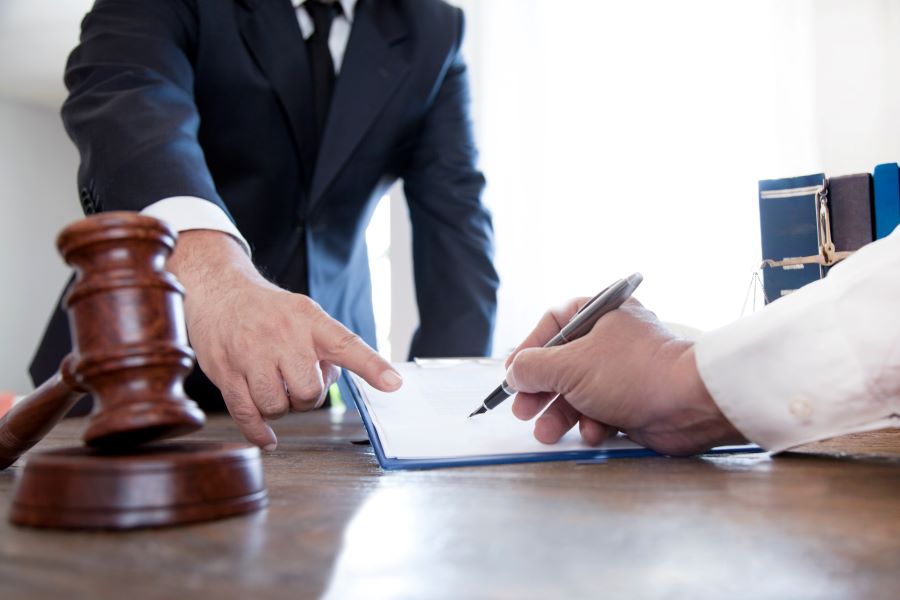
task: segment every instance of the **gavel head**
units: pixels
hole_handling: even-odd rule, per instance
[[[73,373],[78,386],[92,393],[98,405],[84,434],[85,444],[98,447],[125,447],[184,434],[202,427],[205,419],[197,405],[185,395],[182,384],[193,363],[193,353],[188,345],[182,306],[183,289],[171,274],[165,271],[165,261],[175,245],[175,232],[156,219],[129,212],[109,212],[77,222],[59,233],[57,245],[65,260],[76,269],[76,279],[64,298],[73,344]]]

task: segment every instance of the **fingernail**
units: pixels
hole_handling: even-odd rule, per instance
[[[512,369],[508,368],[505,376],[505,380],[509,386],[514,389],[518,389],[518,387],[513,376]]]
[[[270,452],[270,453],[275,451],[277,447],[277,444],[273,443],[272,443],[263,447],[264,452]]]
[[[399,387],[402,383],[402,378],[399,373],[393,370],[387,370],[382,373],[381,378],[382,382],[388,387],[393,389]]]

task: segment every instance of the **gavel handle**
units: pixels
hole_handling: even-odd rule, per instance
[[[16,404],[0,420],[0,470],[5,469],[14,463],[19,457],[36,444],[60,421],[86,392],[78,386],[74,376],[74,357],[70,354],[64,360],[58,372],[24,399]]]

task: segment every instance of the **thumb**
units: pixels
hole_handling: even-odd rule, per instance
[[[561,352],[562,348],[555,347],[551,348],[531,348],[522,350],[516,355],[507,372],[506,377],[507,383],[518,391],[530,393],[548,392],[559,393],[566,393],[560,386],[563,379],[563,371],[566,367],[566,363],[562,358]]]

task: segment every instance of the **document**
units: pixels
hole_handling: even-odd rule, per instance
[[[534,422],[519,421],[512,413],[513,397],[493,410],[472,418],[467,417],[504,378],[505,370],[501,361],[488,359],[460,359],[453,360],[423,361],[423,365],[404,363],[394,365],[404,378],[404,383],[400,390],[392,393],[380,392],[354,376],[359,395],[360,412],[373,430],[386,460],[450,459],[484,459],[491,462],[509,462],[509,458],[517,456],[541,460],[537,455],[566,453],[570,459],[569,453],[584,453],[585,458],[611,450],[645,450],[623,436],[613,438],[600,447],[588,446],[582,442],[576,427],[555,445],[544,445],[533,437]]]
[[[620,434],[599,446],[589,446],[582,441],[576,427],[555,444],[545,445],[533,437],[534,421],[521,421],[512,414],[513,397],[508,399],[492,411],[471,418],[467,417],[505,377],[503,362],[497,359],[433,359],[393,365],[404,378],[403,387],[390,394],[376,390],[351,373],[351,390],[380,464],[385,469],[427,468],[557,460],[597,461],[614,457],[657,456],[655,452],[642,447]],[[710,453],[761,452],[757,445],[716,447]]]

